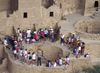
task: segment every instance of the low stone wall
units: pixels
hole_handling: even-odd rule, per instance
[[[82,38],[86,38],[86,39],[92,39],[92,40],[100,40],[100,35],[99,32],[97,28],[100,28],[100,21],[99,20],[81,20],[79,21],[74,26],[76,28],[76,31],[75,30],[76,34],[78,36],[82,37]],[[97,31],[98,31],[98,34],[97,34]],[[95,30],[93,30],[95,28]],[[92,29],[93,28],[93,29]],[[93,30],[93,31],[92,31]]]
[[[100,21],[98,20],[81,20],[77,22],[74,26],[76,29],[83,32],[92,33],[97,34],[95,33],[100,33],[100,29],[99,31],[100,27]]]
[[[29,67],[22,65],[17,64],[12,61],[11,58],[10,54],[7,53],[6,48],[4,52],[4,57],[7,57],[7,68],[9,72],[10,73],[34,73],[32,72],[37,73],[60,73],[64,72],[63,69],[64,68],[55,68],[51,67],[53,68],[41,67]]]
[[[5,45],[0,45],[0,59],[3,58],[3,46]]]
[[[9,53],[8,55],[6,48],[4,51],[4,57],[7,57],[7,68],[9,73],[34,73],[32,72],[37,73],[69,73],[77,69],[81,70],[82,68],[81,67],[83,66],[88,67],[86,66],[90,66],[91,62],[90,64],[90,59],[86,59],[84,60],[85,59],[79,60],[81,59],[74,60],[73,59],[68,67],[61,67],[57,68],[59,67],[53,68],[54,67],[49,68],[45,67],[29,67],[22,65],[14,63],[12,59],[11,60],[12,57]],[[78,65],[78,68],[75,66]],[[84,64],[85,64],[85,65],[84,66]]]
[[[6,58],[4,59],[3,60],[1,65],[0,63],[0,69],[6,69],[7,63],[7,58]]]
[[[100,34],[95,34],[87,33],[79,31],[76,31],[76,35],[79,36],[83,38],[95,40],[100,40]]]
[[[91,59],[75,59],[70,61],[70,65],[67,67],[61,67],[57,68],[59,67],[53,68],[54,67],[49,68],[45,67],[29,67],[22,65],[14,63],[14,61],[12,59],[12,55],[8,53],[5,47],[3,48],[5,48],[3,54],[5,59],[6,57],[7,61],[7,66],[6,67],[9,73],[34,73],[32,72],[37,73],[69,73],[76,70],[82,70],[82,67],[92,67],[90,66],[95,65],[91,63]],[[98,46],[97,49],[99,47],[99,43],[98,45],[96,44],[93,45],[93,46]],[[92,44],[88,44],[87,46],[86,44],[86,48],[89,49],[87,47],[90,45],[92,45]],[[92,46],[90,47],[91,49]]]

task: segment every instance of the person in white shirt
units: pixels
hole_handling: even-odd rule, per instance
[[[34,43],[37,41],[33,38],[32,41]]]
[[[77,47],[79,48],[78,57],[80,57],[81,51],[81,46]]]
[[[7,38],[4,38],[3,43],[6,47],[6,48],[10,49],[10,48],[7,42]]]
[[[52,62],[53,67],[56,67],[57,65],[56,59],[55,62]]]
[[[68,56],[66,56],[65,61],[65,65],[68,64],[69,64],[69,60]]]
[[[32,64],[31,63],[31,58],[32,58],[30,54],[30,52],[28,52],[28,65]]]
[[[60,58],[59,57],[58,64],[59,65],[61,66],[62,64],[62,59]]]
[[[30,43],[30,39],[28,37],[26,40],[27,45],[28,44]]]
[[[30,38],[31,36],[31,30],[29,28],[26,32],[27,34],[27,38]]]
[[[79,48],[79,51],[81,51],[81,46],[77,47]]]
[[[5,46],[9,46],[8,45],[6,38],[4,38],[4,42],[3,40]]]
[[[48,35],[49,33],[48,38],[49,39],[51,39],[51,34],[52,28],[51,25],[48,31]]]
[[[15,48],[14,53],[14,59],[16,63],[17,57],[17,52]]]
[[[83,56],[86,58],[90,58],[90,53],[86,54]]]
[[[27,49],[25,49],[24,53],[23,51],[24,57],[24,62],[26,65],[27,57]]]
[[[71,42],[71,38],[68,39],[69,43],[70,45],[72,41]]]
[[[47,39],[48,35],[48,30],[45,28],[44,32],[45,40]]]
[[[19,36],[20,30],[20,29],[19,27],[17,31],[17,32]]]
[[[74,41],[75,37],[75,33],[73,33],[71,39],[72,37],[72,43]]]
[[[19,40],[22,41],[22,34],[20,30],[19,36]]]
[[[20,58],[20,62],[22,62],[23,57],[22,54],[23,56],[22,47],[19,51]]]
[[[36,58],[35,52],[33,52],[32,55],[33,66],[34,66]]]

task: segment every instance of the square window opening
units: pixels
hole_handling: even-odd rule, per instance
[[[50,17],[53,17],[54,16],[53,12],[50,12]]]
[[[27,18],[27,13],[25,12],[23,16],[25,18]]]

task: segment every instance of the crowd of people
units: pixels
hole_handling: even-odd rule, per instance
[[[14,57],[15,63],[19,57],[21,63],[26,64],[28,61],[28,65],[32,64],[34,66],[36,60],[36,56],[37,56],[37,66],[39,66],[39,61],[40,63],[40,67],[41,65],[41,56],[45,57],[40,53],[39,51],[36,55],[35,52],[32,53],[32,56],[30,52],[27,52],[27,49],[24,49],[23,42],[22,44],[23,40],[26,44],[35,43],[37,43],[42,41],[46,41],[48,38],[52,43],[54,40],[54,34],[56,34],[54,30],[51,28],[50,27],[47,31],[46,27],[45,30],[41,29],[40,28],[38,32],[34,31],[32,32],[29,28],[25,33],[24,29],[22,32],[20,28],[19,27],[17,31],[18,39],[16,35],[12,35],[9,39],[9,43],[10,43],[12,47],[12,51],[14,52]],[[65,35],[62,35],[61,33],[61,43],[62,45],[67,44],[69,48],[70,47],[73,48],[73,54],[76,55],[77,59],[78,57],[79,59],[80,55],[84,55],[85,43],[80,41],[80,39],[76,39],[75,34],[74,32],[73,35],[71,37],[67,37],[66,41],[65,39]],[[46,64],[46,67],[50,67],[52,66],[56,67],[58,65],[62,66],[60,65],[65,64],[69,64],[69,58],[70,57],[66,56],[65,60],[62,60],[60,57],[59,60],[52,62],[49,60],[48,61]],[[8,46],[7,38],[4,38],[3,44],[7,47],[6,48],[10,49],[11,48],[9,44]],[[90,57],[89,54],[89,53],[84,56],[85,57],[87,58]]]
[[[22,33],[19,27],[18,30],[19,40],[21,41],[25,40],[25,41],[27,44],[34,43],[41,41],[43,41],[47,40],[47,38],[51,40],[53,43],[54,39],[54,35],[55,33],[54,29],[51,28],[47,29],[46,27],[44,31],[41,27],[38,32],[34,31],[33,32],[29,29],[25,32],[23,29]]]
[[[54,40],[54,35],[55,33],[53,29],[51,28],[50,27],[47,31],[46,27],[45,30],[41,29],[40,28],[38,32],[34,31],[32,32],[29,28],[25,33],[24,29],[22,32],[20,28],[19,27],[17,31],[18,39],[16,35],[13,35],[9,37],[9,42],[11,45],[12,46],[8,45],[8,43],[7,38],[4,38],[3,43],[6,47],[6,48],[10,49],[11,47],[14,54],[14,58],[15,62],[19,59],[20,59],[20,62],[24,64],[28,63],[28,65],[32,64],[34,66],[36,60],[36,56],[38,57],[37,60],[37,66],[39,66],[39,61],[40,63],[40,67],[41,65],[41,56],[44,56],[40,53],[36,53],[38,54],[36,55],[34,51],[31,56],[30,52],[27,52],[27,49],[24,49],[23,42],[22,44],[23,40],[26,44],[35,43],[37,43],[41,41],[46,41],[48,38],[52,43]],[[48,62],[46,64],[47,67],[51,67],[52,64],[55,68],[57,64],[58,65],[62,65],[63,63],[66,64],[68,63],[66,61],[68,60],[62,61],[61,59],[60,57],[60,59],[56,61],[56,59],[54,62],[50,62],[50,60],[48,60]]]
[[[69,49],[73,50],[73,54],[76,55],[76,58],[79,58],[80,57],[80,55],[84,55],[85,58],[85,55],[87,55],[86,58],[89,58],[90,57],[90,54],[89,53],[84,55],[84,50],[85,50],[85,43],[80,40],[80,38],[77,38],[75,37],[75,33],[72,33],[72,36],[71,37],[67,37],[67,39],[65,40],[65,35],[61,34],[61,43],[62,45],[66,45],[67,43]]]

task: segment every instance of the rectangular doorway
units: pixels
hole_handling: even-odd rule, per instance
[[[94,6],[94,7],[98,7],[99,5],[98,1],[95,1]]]

